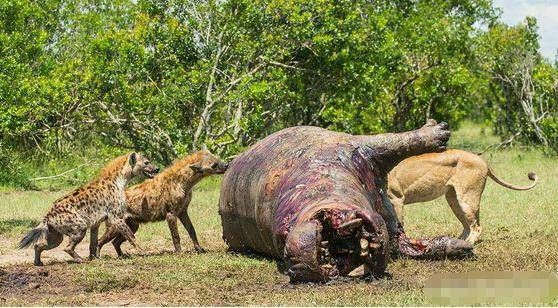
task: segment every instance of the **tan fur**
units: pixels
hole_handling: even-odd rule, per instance
[[[177,218],[181,221],[192,239],[196,251],[202,252],[203,248],[199,245],[195,231],[188,215],[188,206],[191,200],[193,186],[206,176],[225,172],[227,165],[217,157],[206,151],[200,151],[181,159],[152,179],[131,187],[126,191],[128,216],[126,222],[135,233],[141,223],[167,220],[176,252],[181,252],[180,238],[177,226]],[[118,254],[122,256],[121,243],[126,240],[121,236],[114,237],[108,230],[100,241],[99,246],[103,245],[114,238],[113,244]]]
[[[530,173],[528,178],[535,182],[528,186],[517,186],[507,183],[495,176],[486,162],[476,154],[454,149],[439,153],[430,153],[412,157],[404,160],[391,171],[388,176],[388,196],[395,208],[399,220],[403,224],[403,205],[430,201],[444,195],[454,213],[463,225],[464,229],[460,238],[474,244],[480,235],[482,230],[479,219],[479,203],[485,186],[487,175],[502,186],[516,190],[525,190],[533,188],[537,182],[537,178],[534,173]]]
[[[147,159],[136,153],[119,156],[111,162],[102,170],[96,179],[55,201],[39,226],[31,231],[21,242],[20,247],[24,248],[35,242],[35,265],[42,265],[40,258],[42,251],[57,247],[62,241],[64,235],[69,236],[69,242],[65,250],[77,262],[84,261],[75,251],[75,247],[85,236],[87,229],[91,228],[91,253],[95,255],[98,225],[105,220],[136,246],[133,234],[125,223],[124,218],[126,211],[126,202],[124,189],[127,182],[132,178],[141,174],[151,174],[155,169]]]

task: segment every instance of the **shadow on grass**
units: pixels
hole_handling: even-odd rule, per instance
[[[38,225],[39,221],[32,219],[8,219],[6,220],[0,220],[0,235],[1,235],[12,232],[14,230],[21,229],[32,228]]]
[[[252,250],[247,248],[241,249],[236,249],[228,248],[227,253],[234,255],[243,256],[254,259],[259,260],[266,261],[270,261],[276,264],[277,270],[286,276],[289,265],[283,260],[278,259],[258,253]]]

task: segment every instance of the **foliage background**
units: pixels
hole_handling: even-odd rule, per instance
[[[63,178],[65,184],[74,185],[83,181],[106,159],[126,150],[142,150],[162,164],[168,164],[175,158],[205,145],[225,157],[235,154],[264,136],[285,127],[295,125],[315,125],[355,134],[370,134],[416,128],[429,118],[447,121],[456,129],[465,118],[491,127],[505,145],[542,146],[550,155],[558,150],[558,64],[540,56],[536,20],[529,18],[514,27],[502,23],[490,0],[423,0],[377,1],[229,0],[225,1],[181,0],[154,1],[144,0],[93,1],[89,0],[0,0],[0,163],[5,167],[0,174],[0,186],[36,187],[34,177],[75,170]]]

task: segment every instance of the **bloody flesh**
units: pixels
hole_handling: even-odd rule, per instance
[[[434,256],[456,256],[469,253],[472,247],[463,241],[446,237],[418,241],[407,238],[396,217],[393,207],[385,195],[385,179],[388,172],[399,162],[407,157],[424,153],[444,150],[450,134],[446,124],[431,121],[420,129],[404,133],[357,136],[330,131],[316,127],[301,126],[284,129],[265,138],[233,160],[224,176],[220,198],[220,211],[223,227],[223,237],[231,250],[240,251],[250,251],[285,260],[292,281],[326,281],[337,276],[356,276],[381,275],[385,272],[390,254],[394,252],[415,257]]]

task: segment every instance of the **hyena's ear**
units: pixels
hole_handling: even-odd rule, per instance
[[[197,164],[192,164],[188,166],[196,173],[202,173],[203,171],[203,167],[202,169],[201,165]]]
[[[128,161],[131,166],[134,166],[136,164],[137,160],[137,154],[138,153],[134,152],[129,155]]]

